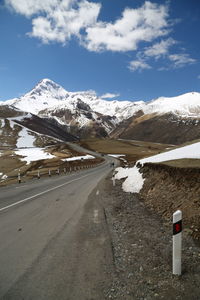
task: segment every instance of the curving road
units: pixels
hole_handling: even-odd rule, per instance
[[[104,221],[99,207],[93,208],[94,201],[89,204],[88,197],[102,179],[111,171],[110,164],[112,158],[106,157],[104,163],[97,167],[71,174],[38,180],[34,180],[24,184],[1,188],[0,199],[0,299],[101,299],[101,289],[94,293],[94,288],[87,286],[88,280],[82,278],[83,274],[90,277],[92,273],[100,272],[102,260],[110,256],[110,244],[106,242],[109,238],[104,227]],[[94,242],[88,250],[88,254],[91,250],[91,257],[85,266],[83,260],[84,255],[80,255],[80,247],[89,245],[87,231],[84,233],[84,228],[88,228],[92,226],[100,226],[101,237],[96,244],[100,243],[102,249],[101,251],[98,244],[93,250]],[[90,211],[90,216],[87,220],[80,222]],[[81,239],[85,233],[85,239]],[[100,278],[96,278],[96,284]],[[98,276],[104,277],[103,273]]]

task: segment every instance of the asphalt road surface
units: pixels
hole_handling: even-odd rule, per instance
[[[98,284],[103,281],[104,271],[102,267],[110,257],[109,240],[98,205],[94,207],[94,202],[88,198],[99,182],[111,171],[110,164],[111,158],[106,158],[105,162],[97,167],[71,174],[31,181],[23,184],[1,188],[0,193],[0,299],[98,299],[103,299],[101,288]],[[88,231],[95,230],[94,236],[88,237]],[[98,197],[98,190],[95,197]]]

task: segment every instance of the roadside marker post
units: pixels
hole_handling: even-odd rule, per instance
[[[37,178],[40,179],[40,171],[38,171]]]
[[[48,174],[50,178],[51,176],[51,170],[49,168]]]
[[[18,176],[18,182],[20,185],[21,181],[21,176],[19,171]]]
[[[66,174],[66,168],[64,168],[64,174]]]
[[[115,177],[114,172],[112,176],[113,186],[115,186]]]
[[[172,265],[173,263],[173,274],[176,275],[181,275],[182,270],[181,269],[181,259],[182,241],[182,212],[179,210],[177,210],[173,215],[173,260]]]
[[[60,175],[60,171],[58,167],[57,172],[57,174]]]

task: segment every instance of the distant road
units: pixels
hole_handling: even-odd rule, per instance
[[[0,299],[77,299],[72,296],[67,297],[65,287],[61,290],[60,298],[56,298],[55,293],[66,274],[56,271],[53,286],[51,279],[57,266],[55,264],[58,257],[62,260],[61,264],[69,264],[69,261],[73,261],[73,255],[76,251],[72,249],[67,258],[62,254],[60,258],[60,252],[63,248],[63,241],[67,242],[71,239],[76,227],[82,216],[84,205],[87,203],[88,197],[99,181],[103,178],[111,171],[110,164],[112,158],[106,157],[104,163],[97,167],[71,174],[37,180],[33,180],[26,183],[0,188]],[[65,240],[61,239],[59,243],[55,241],[61,234],[65,234]],[[51,247],[55,247],[52,253]],[[48,259],[48,268],[46,264]],[[45,284],[41,283],[45,280]],[[43,274],[41,279],[40,274]]]

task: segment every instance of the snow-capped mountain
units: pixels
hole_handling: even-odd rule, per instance
[[[192,93],[188,93],[174,97],[161,97],[157,99],[147,103],[146,107],[142,108],[145,114],[155,113],[162,114],[171,113],[184,117],[200,117],[200,93],[194,92],[190,92]]]
[[[56,111],[65,109],[69,110],[74,113],[81,102],[88,105],[88,110],[105,115],[115,116],[117,122],[119,122],[130,117],[137,111],[142,108],[145,103],[142,101],[135,102],[127,101],[107,101],[97,97],[96,93],[92,91],[69,92],[51,80],[47,79],[43,79],[29,92],[20,98],[16,98],[6,101],[0,104],[12,105],[24,111],[30,112],[34,114],[38,114],[42,111],[47,110]]]
[[[87,127],[87,135],[91,134],[94,136],[105,136],[109,134],[121,120],[132,115],[137,109],[133,107],[131,102],[124,102],[115,101],[109,102],[98,98],[95,92],[91,91],[79,92],[69,92],[65,90],[60,86],[54,82],[48,79],[44,79],[39,82],[33,90],[21,97],[12,99],[1,103],[1,105],[11,105],[23,111],[26,111],[39,116],[47,118],[53,118],[62,125],[68,126],[68,132],[81,136],[85,136],[84,132]]]
[[[139,101],[134,102],[130,101],[109,101],[99,98],[94,91],[69,92],[59,85],[49,79],[43,79],[29,92],[22,97],[0,102],[0,105],[10,105],[21,110],[35,114],[43,118],[54,120],[67,128],[67,132],[83,137],[94,136],[107,136],[111,134],[115,137],[119,137],[138,138],[138,134],[135,134],[135,131],[140,130],[144,133],[146,128],[151,124],[152,130],[159,124],[159,120],[165,120],[165,129],[170,124],[175,123],[183,126],[187,126],[187,119],[194,120],[196,126],[200,117],[200,93],[193,92],[170,98],[162,97],[153,100],[149,102]],[[147,129],[147,133],[141,135],[149,137]],[[153,121],[157,121],[155,125]],[[140,128],[137,127],[140,123]]]
[[[194,92],[188,93],[175,97],[160,97],[149,102],[139,101],[134,102],[130,101],[116,101],[118,100],[110,101],[104,100],[98,97],[94,91],[89,91],[71,92],[67,91],[62,87],[49,79],[43,79],[29,92],[20,98],[16,98],[2,102],[0,104],[12,105],[21,110],[37,114],[42,110],[51,109],[51,110],[60,108],[62,109],[66,108],[72,111],[77,108],[77,103],[81,101],[89,106],[91,111],[97,112],[104,115],[116,116],[118,122],[122,120],[127,119],[132,116],[139,110],[143,110],[145,114],[154,113],[162,114],[165,113],[173,113],[186,116],[198,116],[200,112],[200,93]]]

